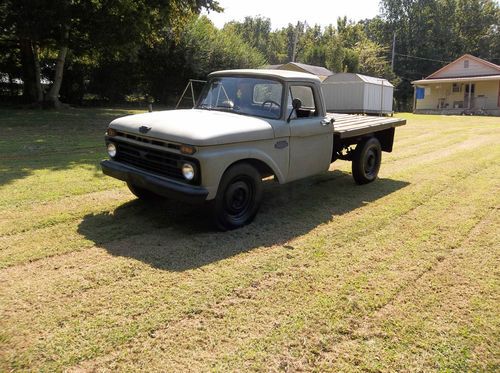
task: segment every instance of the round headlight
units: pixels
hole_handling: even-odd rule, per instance
[[[182,170],[183,176],[188,180],[193,180],[193,179],[195,176],[195,171],[193,165],[189,164],[190,163],[185,163],[184,165],[183,163]]]
[[[112,158],[116,156],[117,151],[116,147],[113,143],[109,143],[107,147],[107,151],[110,157],[112,157]]]

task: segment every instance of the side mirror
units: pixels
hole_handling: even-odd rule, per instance
[[[287,123],[290,123],[291,117],[294,111],[296,111],[302,107],[302,102],[300,99],[296,98],[292,100],[292,110],[291,110],[289,115],[287,119]]]
[[[218,105],[216,106],[223,108],[232,109],[234,108],[234,104],[233,101],[229,100],[224,100]]]

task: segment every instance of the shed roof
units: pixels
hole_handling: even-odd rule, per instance
[[[392,87],[393,86],[387,79],[374,77],[360,74],[356,73],[338,73],[328,77],[323,83],[324,84],[340,82],[364,82],[372,84],[388,86]]]
[[[286,70],[290,65],[293,66],[297,67],[303,71],[314,75],[321,76],[329,76],[333,74],[333,72],[325,68],[326,67],[310,65],[297,62],[289,62],[278,67],[277,69],[284,70]]]
[[[306,73],[288,70],[259,69],[234,69],[232,70],[226,70],[214,72],[208,75],[210,76],[229,75],[247,75],[252,76],[273,77],[278,78],[284,80],[315,80],[320,81],[319,77],[309,74],[311,73]]]

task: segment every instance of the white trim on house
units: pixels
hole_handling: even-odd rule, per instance
[[[467,82],[496,80],[500,80],[500,75],[493,75],[489,76],[479,76],[471,77],[449,78],[443,78],[429,79],[425,79],[414,81],[411,83],[415,85],[422,84],[446,83],[463,82]]]

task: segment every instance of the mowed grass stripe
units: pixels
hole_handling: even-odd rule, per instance
[[[415,156],[417,154],[421,155],[426,154],[430,151],[434,152],[438,144],[441,149],[443,145],[440,133],[444,131],[450,132],[448,126],[432,127],[429,126],[429,130],[415,137],[416,130],[412,127],[406,126],[398,129],[396,140],[397,152],[398,158],[394,154],[384,154],[384,165],[383,170],[387,169],[386,165],[397,160],[404,159]],[[482,125],[475,128],[471,128],[469,123],[467,131],[460,129],[456,129],[452,132],[459,132],[467,139],[477,139],[480,134],[488,133],[491,140],[490,125]],[[39,198],[36,193],[33,193],[33,188],[29,188],[30,203],[21,205],[18,200],[13,210],[17,212],[20,210],[24,211],[34,206],[35,208],[39,204],[43,206],[52,203]],[[407,140],[411,141],[411,149],[415,148],[416,152],[407,153],[410,148],[400,139],[405,134],[411,132],[412,136],[406,136]],[[4,200],[14,204],[15,199],[12,194],[12,188],[5,190],[9,192],[9,198],[4,198]],[[422,141],[419,137],[423,135],[427,137],[431,137],[433,141]],[[13,189],[19,191],[25,189],[19,186]],[[92,163],[96,164],[101,157],[97,157]],[[450,137],[451,141],[455,142],[458,140],[454,137]],[[3,209],[4,215],[11,210],[7,209]],[[44,178],[44,184],[47,184],[47,179]],[[107,181],[110,181],[110,178],[102,178]],[[59,159],[54,159],[51,163],[55,162]],[[93,137],[92,142],[97,140]],[[117,181],[115,185],[120,185]],[[464,123],[462,127],[466,127]],[[463,135],[464,131],[467,135]],[[345,169],[341,165],[340,168]],[[59,202],[55,201],[56,205]]]
[[[385,371],[389,370],[404,371],[477,371],[492,372],[498,370],[498,353],[500,349],[498,305],[500,301],[498,290],[499,281],[497,272],[500,261],[500,216],[497,209],[492,209],[475,227],[461,244],[451,250],[450,255],[438,257],[438,262],[411,285],[402,290],[395,299],[369,317],[360,320],[355,329],[323,348],[318,348],[321,352],[314,362],[314,367],[319,371],[349,371],[354,366],[369,370]],[[483,315],[478,319],[477,314]]]
[[[126,304],[119,304],[122,303],[120,300],[114,300],[113,304],[114,303],[115,303],[118,309],[122,310],[123,309],[129,309],[130,305],[130,304],[124,305]],[[105,291],[103,294],[99,295],[100,294],[95,294],[95,296],[92,296],[92,299],[99,299],[104,296],[105,298]],[[77,307],[79,307],[77,305],[73,305],[68,308],[69,313]],[[150,316],[149,312],[144,316],[148,318],[148,322],[150,319],[156,317],[151,315]],[[112,320],[108,320],[105,324],[110,325],[108,324],[113,324]],[[129,299],[127,295],[123,294],[123,299]],[[107,289],[109,293],[110,292],[113,293],[113,289]],[[139,277],[139,282],[143,282],[145,280],[140,278]],[[87,313],[92,314],[93,313],[90,309]],[[102,304],[98,304],[95,306],[99,307],[103,305]],[[270,265],[276,260],[272,259]],[[222,265],[228,265],[227,261],[226,263],[222,263]],[[175,297],[170,298],[169,296],[168,299],[175,299]],[[283,262],[279,260],[279,256],[277,262]],[[45,277],[42,273],[40,277]],[[168,282],[163,285],[168,286]],[[100,327],[105,328],[104,324]],[[361,229],[366,229],[364,228],[360,226]],[[102,345],[102,342],[100,342],[99,345]],[[205,279],[204,279],[203,283],[207,280]],[[179,297],[179,299],[184,299],[181,297]],[[45,347],[42,349],[44,350],[47,348]],[[241,273],[239,270],[236,272]],[[187,294],[184,296],[189,297]],[[127,316],[125,315],[121,315],[125,317]],[[92,332],[96,332],[93,329]],[[115,275],[116,278],[116,272],[114,275]],[[141,305],[139,305],[140,309]],[[86,328],[84,329],[88,329],[90,328]],[[105,331],[102,332],[106,333]],[[141,306],[144,307],[144,305]],[[72,332],[69,333],[72,334]],[[157,285],[160,286],[162,285]]]
[[[54,201],[41,203],[14,209],[3,210],[0,220],[0,237],[13,235],[41,229],[79,219],[89,213],[100,213],[112,210],[134,198],[125,187],[113,189],[62,198]]]
[[[427,272],[420,270],[432,258],[428,252],[420,255],[414,267],[400,267],[401,258],[391,254],[397,245],[423,240],[431,251],[430,242],[451,229],[440,226],[418,230],[415,225],[425,210],[455,190],[463,178],[472,178],[481,169],[488,169],[498,158],[498,150],[482,140],[457,154],[452,149],[443,157],[433,150],[415,164],[402,159],[382,168],[382,179],[371,185],[356,189],[347,174],[334,172],[285,187],[271,187],[261,215],[254,224],[240,231],[223,234],[212,233],[198,227],[195,213],[173,213],[175,221],[141,209],[134,203],[128,203],[111,213],[104,201],[98,201],[94,210],[86,215],[87,207],[57,219],[57,202],[75,182],[73,178],[55,188],[55,196],[37,193],[13,204],[29,213],[31,205],[56,203],[52,216],[34,220],[31,230],[27,218],[21,233],[8,237],[11,249],[14,245],[21,250],[31,241],[42,240],[42,244],[33,244],[34,256],[27,252],[20,262],[0,271],[0,280],[5,286],[0,289],[2,370],[63,370],[70,366],[101,369],[171,367],[176,370],[201,369],[213,366],[239,368],[238,363],[245,355],[256,356],[254,368],[266,363],[283,370],[296,366],[317,369],[328,363],[327,351],[322,351],[322,337],[329,329],[316,330],[308,340],[310,325],[317,326],[310,295],[303,296],[304,290],[328,298],[339,295],[323,277],[337,276],[338,286],[348,297],[337,301],[343,304],[351,301],[341,283],[356,291],[367,283],[354,277],[367,270],[370,288],[381,282],[383,289],[388,275],[410,268],[416,283],[428,273],[434,273],[435,264],[431,263]],[[368,290],[367,298],[357,302],[364,310],[343,324],[353,327],[341,335],[347,339],[357,331],[362,320],[370,319],[408,293],[408,285],[397,291],[388,286],[379,303],[379,294]],[[273,315],[286,308],[285,314],[279,314],[273,331],[292,323],[291,353],[283,357],[283,350],[271,357],[275,346],[289,346],[285,341],[266,338],[272,334],[262,330],[263,316],[249,317],[242,308],[250,304],[249,311],[259,307]],[[403,127],[400,132],[406,140],[417,133],[415,145],[425,130],[456,137],[458,126],[421,117],[412,117],[419,125]],[[378,240],[377,231],[387,232],[391,224],[397,227],[388,249],[367,245],[360,237]],[[481,128],[465,117],[471,137],[476,132],[489,130],[492,138],[497,135],[489,118],[481,118]],[[295,294],[306,303],[299,315],[294,297],[277,298],[279,289],[287,295]],[[192,351],[182,355],[185,346],[197,342],[199,354],[189,361]],[[492,320],[487,308],[476,307],[476,319]],[[407,241],[408,235],[396,235],[406,226],[422,236]],[[345,367],[371,366],[368,360],[352,361],[344,359]],[[425,350],[431,362],[444,355],[441,350]],[[476,351],[476,360],[493,358],[485,352]],[[438,208],[435,216],[448,218],[448,210]],[[160,353],[140,355],[146,345]],[[447,262],[448,255],[438,253],[437,262]],[[367,251],[374,264],[360,258]],[[455,339],[449,338],[449,346],[460,348]],[[164,343],[166,336],[172,337],[179,343]],[[140,226],[140,221],[154,224],[146,229]],[[341,171],[349,168],[348,163],[339,163]],[[183,344],[184,332],[193,334]],[[367,304],[376,304],[367,316]],[[79,171],[96,173],[89,168],[81,167]],[[218,319],[229,325],[218,328]],[[57,173],[64,170],[64,166],[50,170]],[[322,259],[328,262],[313,270]],[[5,184],[7,192],[15,183]],[[306,327],[293,326],[296,320]],[[86,214],[79,223],[78,214]],[[484,342],[484,334],[476,338]],[[408,305],[416,302],[406,298]]]
[[[91,247],[93,242],[107,242],[124,237],[130,234],[141,234],[155,228],[172,226],[177,220],[184,221],[196,208],[190,207],[186,208],[179,204],[174,203],[171,208],[166,204],[163,210],[149,206],[143,207],[136,203],[131,205],[132,209],[123,209],[123,219],[114,217],[117,215],[103,213],[98,214],[98,218],[78,233],[79,219],[63,219],[61,223],[41,230],[33,232],[29,231],[9,237],[0,237],[0,267],[6,267],[86,248]],[[445,159],[425,159],[429,164],[424,165],[413,162],[410,167],[402,168],[396,168],[397,172],[393,168],[391,177],[407,179],[414,178],[411,183],[417,183],[420,178],[425,178],[429,176],[427,167],[438,167],[443,169],[444,175],[449,174],[453,177],[461,177],[467,168],[465,164],[459,171],[454,170],[454,162],[458,159],[462,159],[465,151],[447,154]],[[485,166],[485,162],[492,158],[494,150],[482,145],[476,152],[482,157],[482,163],[478,163],[471,159],[469,162],[479,168]],[[308,185],[316,180],[322,181],[326,176],[319,176],[308,181],[297,183],[289,188],[294,194],[299,189],[299,193],[308,194]],[[344,184],[344,188],[340,191],[342,199],[350,197],[356,198],[361,192],[358,187]],[[265,200],[273,205],[273,200],[283,204],[282,198],[267,194]],[[85,229],[94,230],[93,241],[81,236]],[[186,210],[184,214],[178,217],[172,211]],[[126,224],[122,223],[128,219],[134,220],[138,223]],[[279,188],[276,194],[280,194],[287,186]],[[343,200],[333,201],[342,205]],[[345,168],[349,164],[344,164],[340,166]],[[34,241],[33,236],[39,238]],[[434,185],[436,180],[431,180]],[[384,171],[380,175],[385,176]]]
[[[331,319],[336,334],[341,336],[350,325],[351,319],[379,309],[426,272],[464,238],[476,223],[482,219],[485,192],[494,183],[474,174],[460,185],[456,185],[438,198],[415,209],[408,215],[396,222],[353,242],[343,244],[326,225],[315,231],[314,239],[304,238],[295,243],[291,258],[283,259],[286,264],[276,269],[275,276],[265,278],[239,290],[232,296],[207,308],[192,316],[142,337],[143,345],[136,340],[108,356],[82,365],[86,369],[105,367],[107,363],[120,370],[139,369],[135,362],[139,361],[152,369],[184,369],[201,370],[211,368],[216,370],[253,369],[283,369],[282,361],[276,359],[284,350],[296,357],[291,351],[315,331],[321,333],[325,316]],[[476,207],[469,208],[463,197],[472,193]],[[456,229],[464,233],[445,243],[444,238]],[[426,232],[420,232],[420,224],[427,224]],[[314,356],[315,351],[309,351],[308,344],[303,348]],[[397,236],[405,245],[393,241]],[[382,285],[374,288],[372,281]],[[436,213],[443,217],[436,221]],[[477,189],[478,178],[482,186]]]

